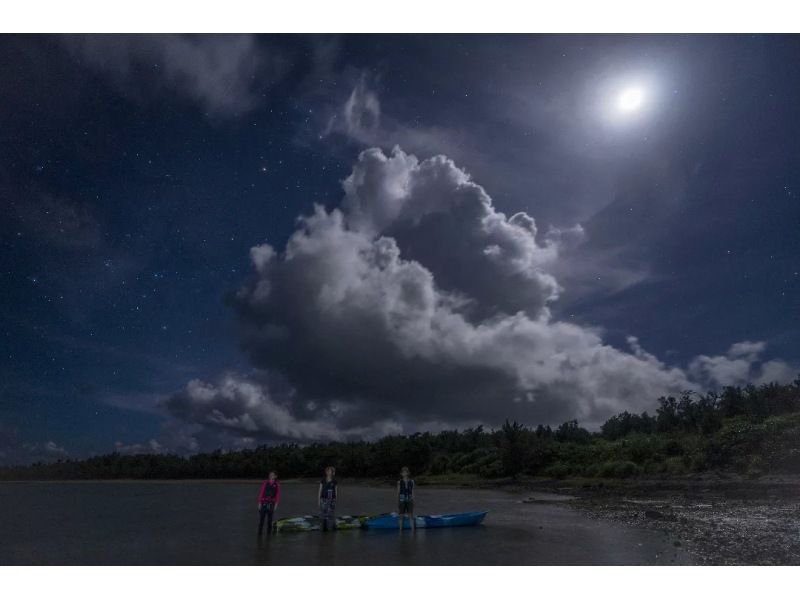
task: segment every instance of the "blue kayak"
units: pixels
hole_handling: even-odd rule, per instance
[[[477,511],[475,512],[469,512],[441,515],[424,515],[415,517],[416,523],[416,527],[421,528],[453,527],[460,526],[470,526],[480,524],[489,511]],[[398,517],[398,513],[390,513],[367,518],[363,525],[369,529],[398,529],[399,525]],[[404,529],[410,529],[410,522],[408,517],[404,517]]]

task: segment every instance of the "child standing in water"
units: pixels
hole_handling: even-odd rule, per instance
[[[265,518],[267,519],[267,534],[271,534],[273,526],[273,517],[279,503],[280,497],[280,485],[277,479],[277,473],[271,470],[268,475],[268,479],[263,482],[261,488],[258,501],[259,521],[258,536],[261,540]]]
[[[336,530],[336,523],[335,510],[338,493],[337,481],[335,479],[335,468],[331,466],[325,467],[325,476],[319,486],[318,496],[323,532],[329,529]]]
[[[402,467],[401,472],[401,478],[398,482],[397,486],[398,492],[398,511],[399,529],[402,531],[404,525],[405,515],[409,517],[411,528],[415,532],[416,524],[414,514],[414,480],[410,478],[410,472],[408,467]]]

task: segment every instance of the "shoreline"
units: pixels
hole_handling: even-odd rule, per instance
[[[743,499],[800,497],[800,475],[763,476],[755,478],[733,474],[706,473],[682,476],[627,478],[555,478],[522,476],[518,478],[484,478],[474,475],[415,476],[415,480],[419,487],[439,487],[502,490],[512,493],[521,493],[533,491],[557,494],[570,494],[579,499],[603,497],[636,496],[670,493],[689,496],[707,494]],[[216,484],[254,484],[262,482],[263,478],[115,478],[0,480],[0,484],[86,484],[107,483],[172,484],[193,483]],[[357,478],[339,477],[340,483],[359,486],[393,486],[396,482],[396,477]],[[318,477],[279,479],[283,483],[312,483],[318,481]]]
[[[534,483],[528,488],[542,492],[570,493],[575,499],[564,503],[567,507],[581,511],[591,518],[606,520],[633,527],[652,530],[666,534],[676,547],[683,547],[699,565],[800,565],[800,476],[780,476],[751,479],[730,475],[705,475],[679,478],[619,481],[563,480],[559,483]]]

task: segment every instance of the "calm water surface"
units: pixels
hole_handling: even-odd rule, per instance
[[[329,533],[285,533],[266,538],[260,547],[256,538],[257,521],[256,502],[259,486],[258,482],[45,482],[39,483],[0,483],[0,564],[189,564],[316,565],[453,565],[666,564],[687,564],[690,559],[661,533],[624,527],[604,521],[596,521],[559,504],[522,504],[526,496],[499,491],[438,488],[417,488],[417,513],[428,514],[488,509],[490,513],[482,526],[405,532],[352,530]],[[341,485],[338,514],[381,513],[395,509],[395,488]],[[283,483],[279,518],[315,512],[316,483]]]

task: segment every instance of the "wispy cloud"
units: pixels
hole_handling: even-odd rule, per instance
[[[211,116],[228,117],[245,113],[253,108],[263,99],[261,93],[268,85],[282,76],[287,66],[283,58],[274,50],[267,52],[253,35],[193,35],[171,34],[149,35],[92,35],[65,35],[60,39],[75,56],[89,66],[105,74],[125,94],[142,99],[150,97],[155,93],[165,91],[195,102]]]
[[[97,247],[102,241],[100,224],[90,206],[66,196],[40,191],[18,191],[10,194],[8,204],[20,227],[43,243],[65,249],[84,249]]]

